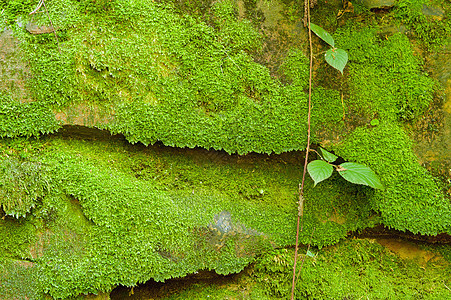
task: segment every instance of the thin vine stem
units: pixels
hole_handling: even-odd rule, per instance
[[[58,48],[59,53],[61,53],[60,46],[57,34],[56,35],[56,31],[46,6],[44,0],[40,0],[39,4],[38,5],[35,10],[34,10],[28,15],[32,15],[38,13],[39,13],[43,12],[38,10],[42,7],[40,6],[44,6],[45,12],[48,18],[51,25],[51,28],[54,34],[55,38],[57,42]]]
[[[310,150],[311,124],[311,107],[312,85],[313,61],[313,57],[312,38],[310,22],[310,0],[305,0],[304,6],[307,6],[307,22],[308,26],[309,48],[309,58],[310,62],[309,67],[309,79],[308,106],[307,129],[307,143],[302,179],[299,190],[298,213],[296,231],[296,238],[294,260],[292,283],[291,300],[294,300],[294,296],[296,281],[296,271],[298,251],[299,238],[299,234],[303,227],[304,200],[304,186],[307,167],[308,161],[308,157]],[[302,227],[300,225],[302,219]]]
[[[296,278],[296,283],[298,279],[299,280],[302,268],[306,258],[310,250],[311,244],[311,242],[313,238],[314,233],[316,229],[316,227],[315,227],[312,232],[310,238],[310,243],[309,243],[305,254],[301,261],[301,264],[298,272]]]

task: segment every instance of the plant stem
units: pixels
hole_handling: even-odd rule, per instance
[[[44,0],[40,0],[40,1],[36,9],[31,12],[30,15],[37,13],[41,13],[38,10],[42,7],[40,6],[44,6],[44,8],[48,18],[51,25],[52,30],[56,39],[58,45],[58,49],[59,53],[61,53],[59,41],[57,36],[55,28],[49,14],[45,4]]]
[[[296,238],[294,260],[293,272],[292,285],[291,296],[291,300],[294,300],[294,296],[296,280],[296,270],[298,250],[299,236],[299,232],[302,231],[302,226],[300,230],[301,217],[303,221],[304,203],[304,188],[305,178],[307,167],[310,148],[311,124],[311,106],[312,84],[313,60],[312,36],[311,32],[310,19],[310,0],[305,0],[304,6],[305,4],[307,7],[307,22],[308,26],[309,48],[310,51],[309,56],[310,61],[309,70],[309,83],[308,106],[307,131],[307,144],[305,157],[304,162],[303,174],[301,183],[299,187],[299,191],[298,214],[296,232]]]
[[[44,1],[42,1],[44,7],[49,20],[55,37],[57,42],[58,48],[59,53],[61,53],[59,41],[57,36],[55,28],[49,14]]]
[[[311,236],[310,237],[310,241],[308,245],[306,253],[302,259],[301,262],[300,268],[298,272],[296,281],[300,278],[300,274],[302,269],[302,267],[305,261],[305,259],[309,251],[311,246],[311,242],[313,238],[313,235],[316,229],[316,227],[315,227],[312,232]]]

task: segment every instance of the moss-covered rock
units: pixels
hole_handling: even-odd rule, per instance
[[[11,293],[30,298],[66,298],[88,293],[108,292],[117,285],[133,286],[151,279],[162,281],[206,269],[222,274],[237,273],[263,253],[267,253],[259,270],[262,285],[271,276],[269,297],[285,291],[287,269],[291,263],[281,249],[295,244],[296,205],[303,155],[297,151],[306,147],[308,63],[302,49],[295,48],[276,54],[284,63],[263,65],[261,55],[268,52],[269,26],[263,19],[247,20],[246,7],[252,7],[252,14],[263,13],[254,2],[207,1],[198,9],[189,3],[156,3],[152,1],[54,1],[45,2],[59,39],[51,33],[35,35],[28,32],[26,24],[49,26],[46,14],[27,15],[34,8],[30,2],[4,1],[5,9],[0,17],[13,31],[3,31],[0,42],[2,72],[0,76],[0,162],[1,206],[0,235],[7,237],[0,247],[0,259],[5,265],[0,271],[0,298],[12,298]],[[416,161],[406,124],[420,117],[432,101],[436,85],[423,70],[422,62],[405,33],[385,34],[377,25],[377,15],[368,22],[360,22],[356,15],[347,10],[344,18],[354,18],[352,22],[339,21],[342,26],[334,34],[338,46],[347,50],[350,58],[344,77],[339,77],[316,58],[312,110],[313,140],[346,160],[367,164],[378,174],[386,188],[380,191],[349,183],[336,174],[315,187],[308,178],[305,187],[305,207],[300,242],[320,248],[338,243],[349,233],[380,224],[400,230],[431,235],[451,232],[451,205],[440,189],[439,183]],[[307,269],[308,283],[298,285],[298,295],[317,297],[360,297],[368,287],[355,292],[330,270],[343,259],[347,275],[357,277],[354,265],[362,261],[369,263],[368,273],[379,272],[372,258],[360,260],[357,247],[373,258],[382,252],[369,245],[352,244],[325,258],[319,269]],[[129,142],[155,146],[131,145],[125,141],[88,129],[82,136],[61,125],[78,125],[108,129],[107,135],[120,132]],[[399,291],[395,286],[396,279],[387,283],[393,288],[388,291],[374,289],[375,298],[389,298]],[[281,12],[272,23],[292,18],[295,12]],[[341,5],[336,0],[320,11],[327,14]],[[325,287],[320,272],[325,272],[334,288]],[[335,18],[327,21],[327,29],[336,26]],[[409,288],[401,291],[413,297],[415,292]],[[406,22],[408,14],[396,14]],[[47,135],[59,130],[61,135]],[[13,77],[11,85],[3,83]]]
[[[74,0],[70,7],[57,1],[47,4],[50,15],[58,26],[58,44],[52,34],[32,35],[23,28],[16,28],[15,33],[20,42],[25,61],[32,75],[26,82],[34,104],[21,104],[23,122],[31,127],[15,125],[1,128],[2,136],[35,135],[57,129],[54,118],[44,124],[36,123],[34,110],[55,112],[56,118],[69,124],[99,126],[115,133],[123,133],[132,142],[153,143],[160,141],[167,145],[183,147],[200,146],[206,148],[223,149],[231,153],[246,153],[251,152],[278,153],[305,148],[306,95],[303,91],[306,85],[307,63],[301,52],[289,58],[302,62],[298,71],[292,71],[291,62],[284,65],[295,83],[285,87],[278,79],[271,76],[268,69],[253,61],[261,46],[261,35],[248,20],[237,18],[237,5],[230,1],[219,2],[210,6],[211,20],[207,22],[189,15],[181,15],[170,6],[147,1],[113,1],[100,10],[83,11],[84,5]],[[86,124],[82,124],[64,115],[81,105],[105,111],[105,117]],[[34,16],[33,22],[39,25],[49,21],[41,16]],[[17,100],[11,95],[2,97],[4,103]]]
[[[361,128],[350,134],[342,144],[337,147],[337,152],[350,160],[360,162],[370,166],[378,173],[386,187],[385,191],[375,191],[374,195],[370,197],[373,210],[380,211],[384,225],[401,230],[408,230],[415,233],[434,235],[444,232],[451,233],[451,206],[449,200],[440,192],[440,188],[436,181],[427,171],[418,164],[416,156],[412,152],[412,143],[400,127],[381,122],[376,128]]]
[[[419,246],[410,241],[394,238],[358,239],[354,238],[320,250],[311,247],[308,252],[306,247],[301,249],[300,259],[304,260],[301,270],[297,270],[296,290],[295,291],[296,299],[308,299],[351,298],[366,297],[370,299],[393,299],[406,298],[439,299],[446,298],[449,292],[450,262],[440,255],[438,246]],[[111,299],[126,299],[131,292],[134,298],[175,299],[209,298],[216,299],[236,298],[247,299],[287,299],[291,289],[293,256],[295,249],[275,249],[263,255],[241,273],[224,277],[204,272],[183,279],[171,280],[164,284],[150,283],[131,289],[120,287],[111,292]]]
[[[307,298],[320,299],[350,297],[349,298],[367,297],[371,299],[385,299],[412,298],[439,299],[448,296],[449,290],[443,284],[442,278],[449,278],[449,263],[440,256],[423,266],[411,259],[402,259],[394,253],[383,247],[374,240],[355,239],[341,242],[335,246],[319,251],[313,250],[303,253],[302,258],[306,260],[301,270],[297,271],[296,292],[296,298]],[[292,252],[282,249],[269,253],[260,260],[255,266],[258,271],[257,278],[265,288],[266,295],[270,298],[285,298],[291,288],[292,264]],[[422,280],[427,277],[430,280]],[[435,267],[431,265],[435,263]]]
[[[141,146],[132,146],[121,140],[73,140],[55,137],[32,142],[24,140],[19,144],[11,140],[2,140],[4,162],[22,156],[24,161],[32,159],[47,167],[41,171],[49,186],[36,199],[35,207],[20,222],[33,229],[20,251],[31,251],[34,264],[32,269],[39,277],[38,291],[47,293],[56,298],[64,298],[82,293],[94,293],[98,291],[108,291],[118,284],[132,286],[153,279],[158,281],[183,276],[201,269],[211,269],[221,274],[238,273],[259,254],[275,247],[284,247],[294,244],[297,183],[300,176],[299,159],[296,155],[274,156],[259,155],[247,156],[230,156],[224,152],[213,155],[205,150],[180,150],[164,147],[145,148]],[[351,185],[338,177],[313,190],[313,184],[308,180],[306,197],[308,204],[301,241],[321,247],[335,243],[352,231],[372,226],[378,221],[367,201],[368,190]],[[24,234],[14,230],[15,222],[10,216],[1,221],[1,235],[14,231],[10,244]],[[5,249],[3,256],[10,259],[16,256]]]
[[[401,230],[408,230],[415,233],[434,235],[443,232],[451,233],[451,205],[448,199],[441,193],[439,184],[427,171],[418,164],[418,159],[412,151],[412,141],[404,127],[406,121],[418,118],[432,101],[436,83],[423,72],[421,60],[415,56],[409,41],[404,35],[397,33],[389,37],[380,37],[377,27],[359,29],[357,25],[349,23],[347,27],[339,30],[337,39],[350,54],[349,73],[349,93],[350,123],[358,126],[345,136],[341,142],[334,145],[336,152],[347,160],[363,163],[371,167],[380,177],[387,188],[383,191],[377,191],[370,197],[373,210],[381,212],[384,225]]]

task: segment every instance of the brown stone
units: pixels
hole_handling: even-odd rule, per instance
[[[51,33],[55,31],[56,30],[52,27],[54,26],[48,26],[42,25],[44,26],[39,26],[30,22],[26,26],[27,31],[31,33],[32,34],[40,34]]]

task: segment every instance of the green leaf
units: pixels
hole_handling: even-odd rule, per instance
[[[314,160],[307,165],[307,170],[313,180],[315,185],[324,180],[330,177],[333,171],[333,166],[322,160]]]
[[[325,160],[329,162],[333,162],[337,159],[339,158],[335,155],[329,152],[322,148],[320,148],[322,155]]]
[[[375,126],[379,125],[380,121],[377,119],[373,119],[370,123],[370,125]]]
[[[324,41],[330,45],[332,47],[334,47],[334,40],[332,36],[325,30],[321,27],[312,23],[310,23],[310,27],[313,32]]]
[[[346,51],[341,49],[335,48],[328,50],[325,55],[325,59],[327,63],[333,67],[338,70],[343,74],[344,67],[346,66],[348,59],[348,55]]]
[[[338,170],[339,173],[343,178],[352,183],[366,185],[376,189],[384,189],[384,188],[377,175],[368,167],[364,165],[356,163],[348,162],[340,165],[343,170]]]
[[[315,255],[312,251],[308,250],[306,253],[306,255],[310,257],[314,257]]]

